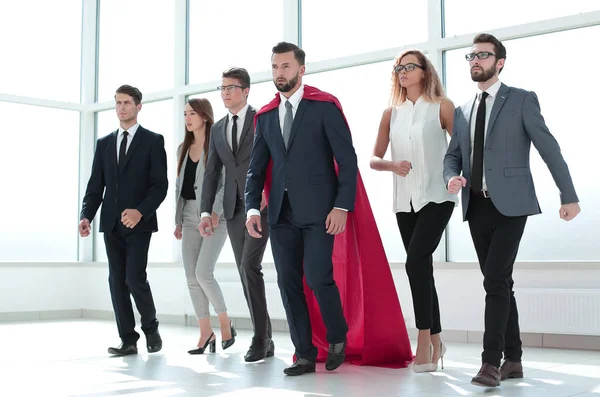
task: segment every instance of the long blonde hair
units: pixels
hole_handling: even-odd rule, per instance
[[[394,68],[399,65],[404,56],[413,55],[417,57],[419,64],[423,67],[424,77],[422,81],[423,89],[424,87],[423,95],[426,100],[430,102],[439,103],[446,98],[441,81],[434,67],[427,57],[420,51],[415,49],[411,49],[404,52],[397,57],[394,63]],[[399,75],[394,69],[392,69],[390,105],[395,106],[402,104],[406,101],[407,93],[407,89],[401,86]]]

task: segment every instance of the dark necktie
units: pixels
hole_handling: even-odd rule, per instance
[[[481,192],[483,188],[483,164],[484,142],[485,130],[486,108],[486,99],[489,94],[485,90],[482,94],[477,111],[475,126],[474,142],[473,147],[473,162],[471,176],[471,190],[476,193]]]
[[[232,135],[231,140],[232,138],[232,150],[234,155],[236,154],[237,150],[238,143],[237,140],[237,121],[238,117],[239,116],[235,115],[232,118],[233,122],[232,127]]]
[[[119,163],[118,161],[119,166],[119,170],[122,170],[122,165],[124,165],[125,158],[126,154],[127,142],[128,133],[129,132],[125,131],[123,133],[123,137],[120,145],[119,154]]]
[[[287,150],[291,133],[292,126],[293,122],[293,117],[292,106],[288,99],[285,103],[286,112],[284,118],[283,129],[282,133],[285,146],[286,150]]]

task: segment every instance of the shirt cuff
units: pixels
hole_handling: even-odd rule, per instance
[[[211,214],[204,212],[202,213],[201,214],[201,218],[205,218],[206,217],[210,218],[211,216]]]
[[[260,211],[256,209],[249,209],[247,213],[247,219],[248,219],[252,216],[259,216],[260,218],[261,214]]]
[[[348,210],[343,208],[335,207],[333,208],[336,209],[341,210],[347,212],[348,212]]]

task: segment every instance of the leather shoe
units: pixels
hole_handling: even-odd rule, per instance
[[[316,369],[315,363],[305,359],[298,358],[293,365],[283,370],[284,374],[291,376],[297,376],[309,373],[314,373]]]
[[[325,367],[327,371],[331,371],[336,369],[345,361],[345,356],[346,342],[340,342],[342,343],[330,344],[327,358]]]
[[[118,347],[109,347],[108,349],[108,353],[112,355],[118,356],[122,356],[138,354],[138,350],[135,344],[123,343]]]
[[[496,387],[500,385],[501,376],[500,371],[497,367],[487,363],[484,363],[476,376],[472,379],[471,383],[475,385],[486,387]]]
[[[253,337],[251,346],[250,347],[244,358],[246,362],[254,362],[259,361],[267,357],[272,357],[274,354],[274,344],[272,340],[268,337],[264,338],[257,337]]]
[[[160,351],[162,348],[162,340],[158,330],[154,332],[146,335],[147,343],[147,351],[150,353],[154,353]]]
[[[509,379],[518,379],[523,378],[523,367],[521,362],[517,362],[506,359],[502,364],[500,368],[501,378],[502,381]]]

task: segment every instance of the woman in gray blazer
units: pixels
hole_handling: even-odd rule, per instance
[[[182,240],[182,256],[188,288],[200,329],[200,337],[196,348],[187,352],[191,354],[203,354],[207,347],[213,354],[216,350],[216,338],[210,323],[209,301],[219,317],[223,349],[230,347],[235,341],[236,333],[227,314],[226,306],[220,286],[214,277],[214,268],[227,237],[226,224],[223,217],[223,183],[221,183],[216,198],[212,215],[214,234],[204,239],[198,229],[200,221],[200,196],[210,140],[211,128],[214,122],[211,104],[207,99],[191,99],[186,105],[184,114],[186,127],[184,141],[178,149],[176,192],[175,237]]]

